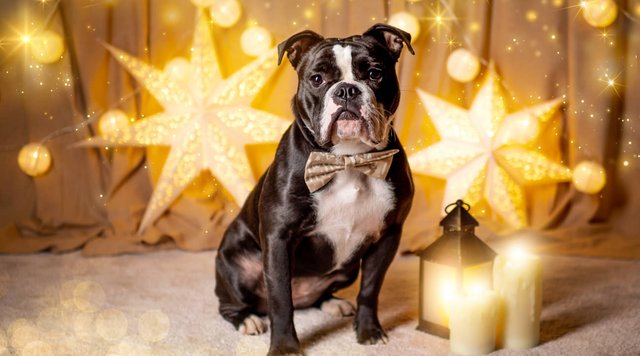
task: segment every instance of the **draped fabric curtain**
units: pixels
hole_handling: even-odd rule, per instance
[[[543,185],[527,188],[527,212],[532,232],[554,245],[572,246],[585,253],[600,240],[618,241],[617,249],[603,254],[626,255],[637,250],[640,220],[636,218],[640,202],[639,158],[640,88],[640,1],[618,1],[619,14],[615,22],[604,30],[590,26],[581,18],[579,0],[414,1],[276,1],[240,0],[243,11],[240,21],[229,29],[211,25],[223,75],[228,76],[252,60],[241,51],[239,38],[246,26],[256,23],[268,29],[278,43],[299,30],[311,29],[327,37],[341,37],[360,33],[398,11],[408,11],[420,20],[421,32],[414,42],[415,56],[405,51],[397,67],[403,96],[394,125],[409,154],[440,140],[416,92],[417,88],[468,109],[489,66],[493,66],[502,79],[510,112],[560,97],[566,103],[540,137],[539,148],[549,157],[570,167],[586,159],[598,162],[606,168],[607,184],[599,194],[591,195],[579,192],[568,183]],[[156,148],[77,148],[76,143],[97,135],[97,118],[107,110],[118,108],[139,120],[161,110],[159,105],[106,50],[106,43],[160,68],[175,56],[189,57],[196,9],[190,1],[131,1],[67,0],[43,2],[10,0],[0,2],[3,38],[0,89],[0,252],[19,253],[47,250],[57,252],[81,249],[88,255],[134,252],[176,247],[188,250],[216,248],[227,225],[239,208],[221,189],[208,197],[182,195],[149,229],[138,235],[138,226],[154,187],[153,171],[162,165]],[[445,180],[416,174],[417,195],[403,237],[403,250],[418,250],[437,237]],[[252,105],[282,117],[291,118],[290,99],[296,88],[295,72],[285,62]],[[37,64],[15,38],[24,28],[32,31],[53,30],[64,37],[65,51],[62,60],[52,64]],[[47,174],[33,178],[23,174],[15,161],[20,148],[28,142],[42,142],[52,151],[53,165]],[[455,48],[464,47],[482,59],[481,76],[466,85],[449,78],[446,69],[447,56]],[[481,229],[478,234],[487,237],[509,236],[516,233],[489,214],[480,216]],[[616,78],[615,88],[608,87],[603,81],[605,74]]]

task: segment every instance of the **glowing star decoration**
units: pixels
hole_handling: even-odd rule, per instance
[[[266,53],[226,79],[221,78],[220,69],[207,22],[203,15],[199,14],[195,29],[190,62],[190,79],[185,82],[176,81],[166,72],[155,68],[113,47],[108,47],[114,56],[162,105],[164,111],[135,122],[122,130],[118,137],[111,137],[107,140],[95,139],[90,141],[89,145],[123,145],[144,146],[163,145],[170,146],[170,151],[139,228],[140,233],[160,216],[191,182],[196,177],[204,170],[209,170],[229,192],[238,204],[242,204],[255,183],[245,149],[245,144],[277,141],[290,122],[272,114],[252,108],[250,104],[276,68],[277,58],[275,50]]]
[[[566,167],[550,160],[540,153],[530,149],[527,145],[535,141],[537,135],[521,135],[523,122],[536,127],[547,122],[560,105],[560,100],[556,99],[507,115],[501,88],[496,74],[491,70],[468,111],[418,89],[418,93],[442,140],[414,154],[409,159],[413,171],[442,178],[447,179],[443,205],[461,199],[473,206],[484,198],[494,212],[510,225],[518,229],[527,225],[524,185],[530,184],[566,181],[571,179],[571,171]]]

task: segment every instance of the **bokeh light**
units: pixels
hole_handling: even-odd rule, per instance
[[[598,27],[606,27],[613,23],[617,17],[618,11],[617,4],[612,0],[586,0],[588,1],[581,1],[582,13],[585,19],[591,26]]]
[[[49,170],[52,160],[50,152],[44,145],[37,143],[29,143],[21,148],[18,155],[18,164],[22,171],[28,175],[33,176],[39,176],[45,173]]]
[[[479,58],[469,51],[463,48],[460,48],[453,51],[449,56],[447,60],[447,72],[452,78],[460,82],[468,82],[474,79],[478,75],[480,68]]]
[[[263,27],[259,26],[253,26],[248,28],[242,33],[241,38],[241,47],[244,53],[251,56],[258,56],[263,54],[267,52],[272,46],[273,39],[271,34],[268,30]]]
[[[116,137],[124,131],[129,125],[130,121],[126,114],[122,111],[117,109],[113,109],[107,111],[101,115],[98,121],[98,129],[101,136],[108,139]]]
[[[237,23],[240,18],[242,14],[242,8],[237,0],[214,0],[209,9],[212,21],[217,25],[221,27],[226,28],[231,27]]]
[[[577,190],[589,194],[594,194],[600,192],[606,183],[606,172],[602,165],[593,161],[583,161],[576,165],[573,171],[572,181]]]
[[[40,63],[47,64],[56,62],[60,59],[64,52],[64,42],[61,36],[55,32],[50,30],[46,30],[28,39],[29,47],[33,58]]]
[[[127,334],[128,326],[128,322],[127,318],[123,312],[117,309],[106,309],[98,313],[95,324],[97,334],[107,341],[114,341],[120,339]]]
[[[170,321],[167,315],[160,310],[149,310],[140,316],[138,320],[138,332],[141,338],[149,342],[157,342],[163,340],[168,335],[170,326]]]
[[[403,30],[411,34],[411,42],[413,43],[418,37],[420,33],[420,24],[417,18],[412,14],[407,12],[401,11],[391,15],[388,21],[388,24]]]

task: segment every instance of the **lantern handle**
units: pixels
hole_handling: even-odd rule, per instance
[[[459,206],[463,208],[467,211],[469,211],[471,207],[470,206],[469,204],[460,199],[459,199],[454,203],[452,203],[446,206],[445,209],[445,213],[448,214],[449,214],[452,209],[449,208],[454,207]]]

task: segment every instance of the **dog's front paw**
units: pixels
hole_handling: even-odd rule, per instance
[[[273,343],[272,341],[268,354],[268,356],[295,355],[303,355],[298,342],[285,342]]]
[[[320,309],[324,312],[336,317],[350,316],[355,314],[355,308],[351,302],[347,300],[335,298],[332,298],[325,301],[321,304]]]
[[[267,331],[267,326],[263,319],[253,314],[248,315],[239,326],[238,329],[242,334],[247,335],[258,335],[263,333]]]
[[[368,325],[364,326],[356,327],[356,334],[358,343],[365,345],[372,345],[382,342],[380,343],[386,344],[388,341],[388,337],[380,325]]]

